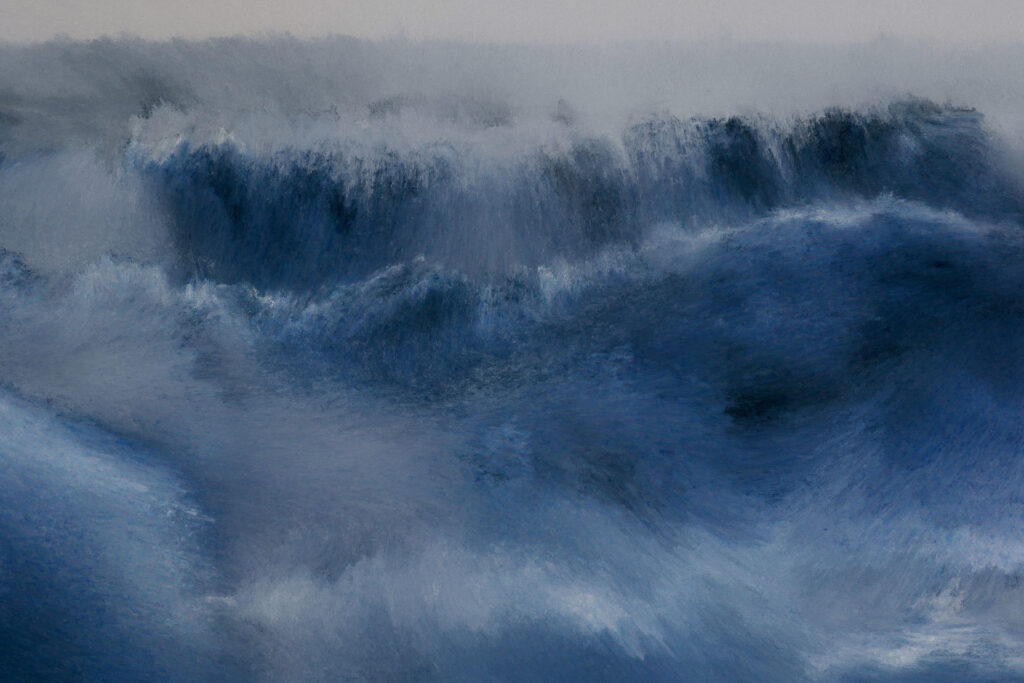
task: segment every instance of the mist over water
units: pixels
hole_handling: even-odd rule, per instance
[[[1024,676],[1024,431],[1024,300],[1023,49],[945,51],[893,42],[843,48],[774,45],[628,46],[600,49],[267,38],[155,43],[127,39],[0,48],[0,672],[14,680],[1018,680]]]

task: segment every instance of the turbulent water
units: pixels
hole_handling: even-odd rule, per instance
[[[0,48],[0,664],[4,680],[1021,680],[1024,670],[1024,182],[1015,106],[1024,100],[1017,52],[949,55],[885,44],[856,48],[554,49],[270,39],[151,44],[128,40]]]

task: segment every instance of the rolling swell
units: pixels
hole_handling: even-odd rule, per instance
[[[603,126],[556,97],[534,112],[528,100],[475,89],[389,95],[375,61],[397,46],[230,42],[156,47],[113,42],[7,51],[25,62],[86,63],[68,100],[45,96],[49,81],[7,80],[0,143],[0,469],[0,667],[13,678],[237,680],[679,680],[1015,680],[1024,643],[1021,524],[1024,243],[1019,169],[981,112],[914,99],[788,115],[696,116],[661,112]]]

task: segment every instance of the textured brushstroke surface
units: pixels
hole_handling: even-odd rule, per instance
[[[1017,130],[1013,51],[960,58],[979,78],[963,79],[896,46],[887,57],[812,48],[751,53],[583,51],[271,39],[154,44],[119,40],[0,48],[0,669],[5,680],[1016,680],[1024,676],[1024,200]],[[787,77],[766,83],[765,63]]]

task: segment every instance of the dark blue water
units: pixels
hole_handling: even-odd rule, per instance
[[[23,60],[0,97],[0,668],[4,680],[1020,680],[1024,675],[1024,192],[1019,172],[980,110],[908,97],[792,115],[633,113],[616,128],[592,126],[564,100],[539,119],[492,95],[402,96],[320,110],[269,89],[241,117],[190,89],[191,77],[146,61],[144,48],[101,43],[9,52]],[[17,76],[49,49],[66,70],[76,49],[97,93],[45,96]],[[194,56],[230,45],[177,46]],[[283,44],[315,62],[316,48]],[[101,59],[136,48],[139,59]]]

